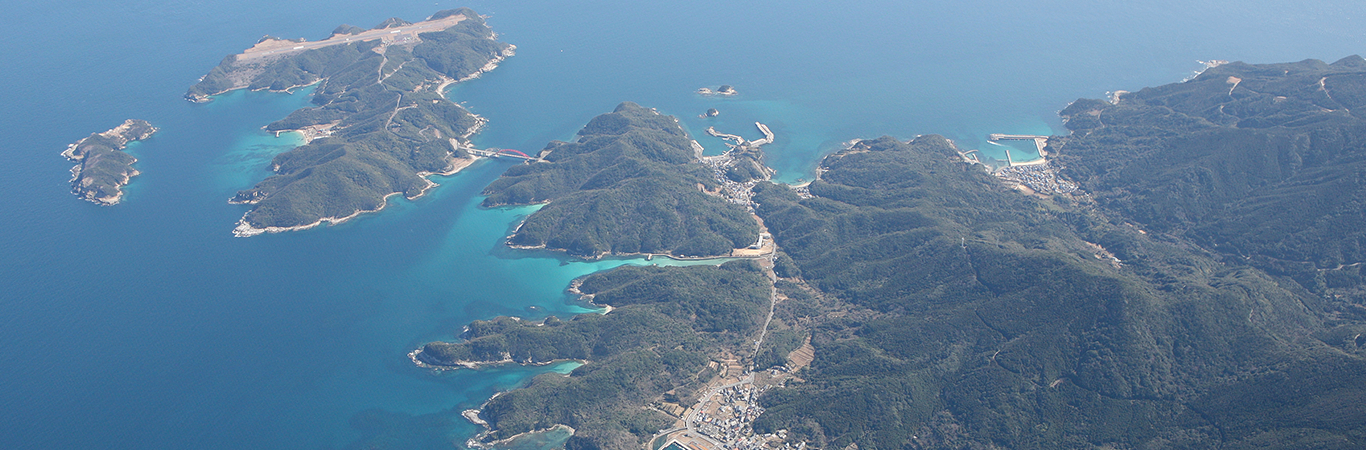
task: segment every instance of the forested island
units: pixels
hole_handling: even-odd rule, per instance
[[[418,355],[429,364],[536,363],[569,358],[586,362],[569,376],[541,375],[526,388],[499,395],[477,413],[492,427],[487,440],[565,423],[576,428],[568,449],[635,449],[657,437],[686,440],[702,448],[975,448],[1360,448],[1366,444],[1366,312],[1360,256],[1366,123],[1357,111],[1366,106],[1366,61],[1354,56],[1331,64],[1315,61],[1273,65],[1225,64],[1188,81],[1126,94],[1114,102],[1080,99],[1061,112],[1073,135],[1050,138],[1048,153],[1080,190],[1026,196],[963,157],[951,141],[930,134],[906,142],[887,137],[859,142],[822,160],[818,178],[803,190],[761,181],[755,188],[754,205],[782,252],[761,260],[698,268],[622,268],[581,279],[578,290],[611,312],[532,322],[503,318],[471,324],[460,342],[428,344]],[[543,201],[580,183],[554,183],[563,177],[539,174],[489,189],[496,194],[530,180],[518,202]],[[754,389],[718,401],[719,360],[743,366]],[[728,411],[744,410],[722,429],[701,420]],[[642,170],[645,179],[679,175]]]
[[[727,202],[717,193],[721,187],[708,167],[700,163],[701,147],[689,137],[674,118],[627,101],[610,113],[593,118],[579,133],[576,142],[551,142],[539,153],[543,162],[512,167],[485,189],[484,206],[549,203],[526,219],[509,240],[515,246],[561,250],[580,257],[597,257],[608,254],[669,254],[679,256],[705,256],[728,255],[732,249],[746,247],[757,241],[760,232],[754,218],[743,206]]]
[[[370,31],[343,24],[325,41],[284,40],[268,36],[242,54],[230,55],[188,91],[185,98],[197,102],[211,101],[211,96],[236,89],[287,91],[316,84],[310,101],[314,106],[298,110],[265,128],[268,132],[303,131],[309,143],[275,157],[270,166],[276,174],[231,198],[232,203],[253,204],[233,232],[240,236],[313,227],[325,222],[337,223],[364,212],[381,210],[389,196],[400,194],[413,199],[435,185],[424,176],[452,172],[468,164],[468,154],[461,149],[484,121],[444,98],[444,88],[492,69],[504,58],[513,54],[514,46],[496,41],[493,32],[473,10],[461,9],[438,12],[425,21],[414,24],[391,18]]]
[[[140,173],[131,166],[137,159],[123,151],[130,142],[147,139],[159,130],[144,120],[129,119],[115,128],[102,132],[94,133],[71,144],[61,153],[65,158],[78,163],[71,170],[72,193],[85,200],[104,205],[114,205],[120,203],[123,193],[121,188],[129,182],[130,178]]]

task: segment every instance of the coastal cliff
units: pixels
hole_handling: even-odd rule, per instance
[[[130,178],[140,173],[130,166],[138,160],[122,151],[128,143],[149,138],[159,130],[146,121],[130,119],[115,128],[88,136],[71,144],[61,155],[78,164],[71,169],[72,176],[71,181],[73,194],[85,200],[104,205],[114,205],[120,203],[123,193],[121,188],[129,182]]]
[[[313,42],[266,37],[242,54],[228,56],[184,95],[191,102],[211,101],[213,95],[237,89],[285,91],[316,84],[311,104],[264,128],[271,132],[302,132],[308,144],[276,156],[270,166],[276,174],[235,195],[229,202],[252,205],[233,231],[237,236],[311,228],[325,223],[336,223],[383,208],[391,195],[416,198],[435,185],[425,176],[452,173],[468,164],[468,155],[460,149],[485,121],[444,97],[444,89],[453,83],[477,77],[514,53],[514,46],[496,41],[494,33],[472,9],[440,11],[424,22],[410,23],[393,18],[368,31],[342,25],[326,40]]]

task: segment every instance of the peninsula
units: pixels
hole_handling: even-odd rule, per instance
[[[270,166],[276,174],[235,195],[229,202],[252,205],[233,230],[237,236],[311,228],[324,223],[336,223],[383,208],[389,196],[402,194],[411,200],[436,185],[425,178],[432,174],[450,174],[469,164],[471,156],[462,148],[485,121],[444,97],[448,85],[480,76],[514,53],[515,47],[501,42],[472,9],[444,10],[417,24],[390,18],[369,31],[343,24],[326,40],[315,42],[267,37],[242,53],[228,56],[185,94],[187,101],[208,102],[214,95],[237,89],[267,90],[285,92],[314,84],[311,105],[265,127],[266,132],[301,132],[308,144],[276,156]]]
[[[733,249],[748,247],[759,240],[758,224],[744,206],[727,201],[719,194],[722,186],[701,159],[701,146],[692,140],[674,118],[629,102],[620,104],[613,112],[593,118],[578,134],[577,142],[551,142],[538,154],[543,162],[511,167],[485,190],[484,206],[549,203],[528,217],[509,239],[517,247],[562,250],[579,257],[599,257],[610,254],[661,254],[697,257],[729,255]]]
[[[151,136],[159,130],[146,121],[130,119],[118,126],[104,132],[94,133],[71,144],[61,155],[78,164],[71,169],[72,192],[78,197],[102,205],[114,205],[120,203],[123,193],[121,188],[129,182],[130,178],[140,173],[130,166],[138,160],[124,151],[129,142],[144,140]]]
[[[556,374],[538,375],[528,386],[498,395],[476,410],[464,412],[467,419],[489,427],[473,444],[506,439],[559,424],[574,429],[569,448],[638,449],[653,433],[669,428],[678,419],[661,410],[660,399],[667,398],[670,405],[689,404],[704,395],[708,384],[718,373],[717,355],[748,354],[753,348],[751,339],[767,326],[764,315],[769,311],[771,282],[760,265],[748,259],[716,266],[676,267],[625,267],[585,278],[579,288],[596,303],[614,306],[609,314],[584,314],[567,321],[552,317],[534,323],[505,317],[470,323],[461,343],[428,343],[415,353],[415,359],[427,366],[458,368],[481,364],[538,363],[572,359],[589,361],[566,377]],[[771,349],[764,348],[785,355],[790,348]]]

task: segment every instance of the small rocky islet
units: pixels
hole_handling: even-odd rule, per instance
[[[72,193],[82,199],[103,205],[114,205],[119,203],[123,197],[122,187],[128,184],[130,178],[140,173],[131,166],[138,160],[131,155],[123,151],[129,143],[149,138],[159,130],[145,120],[129,119],[118,126],[106,131],[94,133],[71,144],[61,153],[65,158],[78,163],[71,170]]]

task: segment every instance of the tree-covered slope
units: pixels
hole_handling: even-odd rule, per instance
[[[1316,60],[1284,64],[1253,65],[1233,63],[1211,68],[1190,81],[1151,88],[1123,95],[1117,104],[1096,100],[1079,100],[1062,112],[1073,135],[1051,141],[1068,174],[1094,195],[1098,202],[1150,230],[1185,237],[1278,275],[1289,275],[1315,293],[1345,299],[1336,309],[1355,320],[1366,319],[1366,292],[1358,263],[1366,261],[1366,167],[1366,61],[1354,55],[1329,65]]]
[[[486,188],[484,206],[550,202],[527,219],[511,238],[513,245],[561,249],[578,256],[597,256],[608,253],[668,253],[681,256],[727,255],[730,249],[747,247],[758,239],[757,225],[745,208],[704,192],[718,186],[706,167],[698,163],[693,142],[673,118],[629,102],[619,105],[614,112],[595,117],[579,133],[576,142],[551,142],[541,153],[544,162],[514,166]]]
[[[121,187],[126,185],[131,177],[137,175],[138,171],[132,168],[135,158],[124,151],[128,143],[149,138],[159,130],[144,120],[129,119],[120,125],[104,132],[94,133],[69,145],[62,155],[70,160],[79,163],[71,169],[72,175],[71,182],[73,194],[85,200],[104,205],[113,205],[119,203],[123,194]]]
[[[1366,442],[1366,408],[1357,402],[1366,392],[1366,383],[1358,375],[1366,366],[1357,345],[1333,337],[1319,315],[1319,299],[1251,267],[1226,263],[1183,241],[1150,236],[1070,196],[1039,199],[1008,190],[978,167],[963,162],[949,142],[937,136],[923,136],[907,144],[887,138],[862,143],[823,161],[823,173],[805,200],[783,186],[764,185],[757,196],[759,214],[808,284],[851,311],[819,315],[813,327],[816,359],[802,375],[807,382],[770,392],[764,400],[768,412],[755,423],[758,430],[790,429],[797,436],[824,447],[897,448],[1296,448],[1313,442],[1327,448],[1351,448]],[[1290,394],[1285,389],[1298,382],[1303,388]]]
[[[414,198],[432,185],[423,176],[452,169],[454,157],[466,156],[453,145],[463,141],[480,127],[481,120],[443,97],[440,86],[476,75],[512,53],[512,46],[495,41],[492,32],[474,11],[462,9],[438,12],[427,22],[459,20],[443,30],[419,33],[416,40],[397,38],[369,39],[295,51],[281,50],[285,55],[234,55],[226,58],[185,95],[192,100],[207,101],[211,95],[238,88],[284,90],[317,83],[310,106],[266,127],[267,131],[307,130],[318,137],[307,144],[277,156],[271,164],[276,174],[239,193],[231,201],[256,205],[238,224],[237,235],[308,226],[382,208],[388,195],[399,194]],[[339,26],[336,36],[349,36],[365,32]],[[411,25],[391,19],[376,29]]]
[[[501,394],[484,405],[480,415],[491,426],[490,441],[562,423],[577,430],[567,445],[572,449],[639,449],[645,439],[672,423],[673,419],[646,406],[671,390],[676,397],[689,397],[715,374],[705,367],[716,353],[743,350],[763,323],[769,305],[770,282],[754,261],[736,261],[716,267],[624,267],[585,278],[579,290],[593,296],[595,302],[615,307],[609,314],[584,314],[567,321],[552,317],[538,324],[506,318],[470,323],[461,343],[427,343],[417,357],[431,365],[452,365],[467,362],[500,362],[537,363],[563,359],[581,359],[587,363],[567,376],[547,374],[536,377],[528,386]]]

